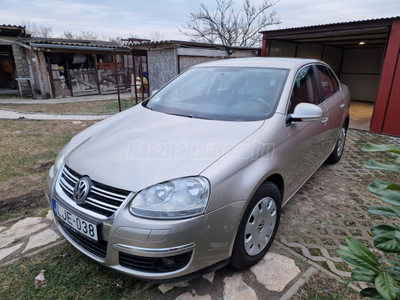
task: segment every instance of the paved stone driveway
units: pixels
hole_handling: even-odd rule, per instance
[[[378,196],[372,194],[365,188],[375,179],[382,179],[386,176],[385,172],[365,169],[361,166],[374,155],[363,151],[360,148],[368,142],[392,144],[400,145],[400,138],[372,134],[365,132],[349,130],[344,153],[341,161],[335,165],[323,165],[291,200],[284,208],[279,232],[277,238],[280,242],[325,268],[340,276],[350,277],[350,273],[347,267],[336,253],[337,246],[344,244],[346,236],[352,236],[370,246],[374,245],[369,227],[379,224],[383,217],[369,215],[366,210],[368,206],[383,204]]]

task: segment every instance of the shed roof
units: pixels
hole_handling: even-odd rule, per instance
[[[307,26],[296,27],[280,29],[263,31],[260,33],[268,33],[268,35],[275,33],[280,33],[292,31],[321,31],[328,28],[337,30],[344,29],[347,27],[350,28],[367,27],[367,28],[371,27],[380,26],[390,26],[395,19],[400,19],[400,15],[395,17],[382,18],[361,20],[345,22],[341,22],[324,24]]]
[[[393,21],[400,18],[400,16],[395,17],[375,19],[355,21],[300,27],[263,31],[264,39],[271,40],[279,40],[300,43],[317,43],[330,46],[344,47],[356,47],[360,41],[364,41],[369,46],[373,47],[380,46],[378,47],[384,46],[387,40]]]
[[[131,47],[129,48],[136,49],[144,49],[160,47],[163,48],[169,48],[175,45],[179,45],[181,47],[187,47],[208,48],[208,49],[212,48],[216,49],[225,48],[237,50],[258,50],[261,48],[242,47],[228,46],[220,44],[216,44],[196,42],[192,41],[169,40],[163,40],[159,41],[155,41],[135,42],[130,41],[123,44]]]
[[[25,37],[17,39],[18,41],[27,45],[28,45],[36,50],[51,52],[90,52],[92,53],[105,52],[130,53],[129,47],[123,46],[115,42],[105,41],[80,40],[70,39],[51,38],[31,37]]]
[[[19,26],[7,24],[4,24],[0,25],[0,36],[13,37],[21,36],[25,36],[25,27],[23,26]]]
[[[95,40],[88,40],[68,39],[54,38],[32,37],[23,37],[18,40],[22,42],[28,44],[44,44],[55,45],[78,46],[97,47],[116,48],[128,48],[119,44],[115,42]]]

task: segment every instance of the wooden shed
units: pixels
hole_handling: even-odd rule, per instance
[[[364,105],[371,108],[372,115],[366,129],[378,133],[382,133],[400,136],[400,63],[399,59],[400,49],[400,17],[357,21],[286,29],[263,31],[263,37],[262,56],[302,57],[319,59],[329,63],[342,82],[349,86],[351,93],[353,106]],[[362,118],[356,112],[350,116],[352,121]]]
[[[183,41],[169,40],[167,41],[133,42],[128,43],[133,55],[142,57],[143,69],[146,74],[149,85],[150,93],[161,88],[165,84],[174,77],[192,66],[201,63],[223,59],[243,57],[254,57],[260,55],[262,49],[256,48],[231,47],[222,45]]]
[[[51,38],[22,37],[18,39],[19,43],[25,46],[24,50],[31,72],[31,80],[34,97],[53,98],[83,96],[116,93],[118,89],[127,89],[131,87],[132,59],[130,49],[122,46],[114,42],[78,40]]]

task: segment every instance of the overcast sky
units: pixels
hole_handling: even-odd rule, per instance
[[[131,0],[125,1],[119,0],[0,0],[0,24],[21,25],[23,21],[34,22],[38,25],[53,26],[53,35],[61,37],[64,31],[68,29],[74,33],[78,33],[83,30],[92,32],[104,39],[117,36],[127,38],[132,32],[139,37],[148,38],[154,38],[154,33],[158,32],[163,39],[170,39],[187,40],[187,37],[179,33],[177,27],[185,23],[190,12],[198,11],[201,2],[210,8],[215,7],[215,0],[190,1],[180,0],[170,0],[166,1],[156,0]],[[335,0],[331,1],[315,0],[281,0],[272,8],[279,13],[282,24],[268,29],[286,28],[379,18],[391,17],[400,15],[400,0]],[[252,0],[255,5],[263,0]],[[243,2],[240,0],[236,0],[237,5]]]

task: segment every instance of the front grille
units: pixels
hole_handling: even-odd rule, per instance
[[[169,272],[181,269],[188,264],[192,254],[192,251],[175,256],[165,257],[165,258],[176,261],[174,267],[170,269],[163,267],[160,262],[162,258],[153,258],[136,256],[128,254],[121,252],[119,254],[119,262],[121,266],[131,269],[145,272],[158,273],[162,273]]]
[[[71,239],[76,243],[89,252],[98,257],[101,258],[105,259],[106,258],[107,248],[107,242],[105,241],[96,242],[83,237],[72,230],[66,225],[62,222],[60,221],[59,223],[64,230]]]
[[[79,205],[87,209],[108,217],[109,217],[117,210],[124,200],[128,197],[131,192],[125,190],[119,189],[93,181],[93,185],[86,199],[83,203]],[[71,169],[65,165],[62,172],[59,182],[59,185],[63,191],[67,194],[70,199],[73,200],[73,194],[74,188],[76,184],[82,176]]]

